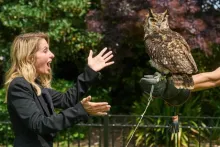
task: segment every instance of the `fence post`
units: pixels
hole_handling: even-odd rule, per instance
[[[104,134],[104,147],[108,147],[108,138],[109,130],[108,132],[109,121],[109,117],[110,116],[106,115],[104,117],[104,132],[103,130]]]

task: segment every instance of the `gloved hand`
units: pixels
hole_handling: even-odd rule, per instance
[[[177,89],[174,85],[172,81],[173,80],[168,79],[160,74],[161,73],[156,73],[153,75],[145,75],[140,81],[140,85],[144,93],[150,94],[152,84],[153,86],[154,84],[154,90],[152,94],[153,97],[156,98],[161,98],[167,103],[172,106],[178,106],[186,102],[190,96],[191,91],[187,89]]]

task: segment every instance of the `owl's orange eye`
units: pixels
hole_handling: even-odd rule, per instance
[[[153,18],[151,18],[149,19],[153,22],[155,22],[157,21]]]

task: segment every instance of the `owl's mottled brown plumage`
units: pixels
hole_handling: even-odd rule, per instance
[[[191,54],[189,46],[183,37],[179,33],[172,31],[169,27],[167,10],[163,13],[154,13],[150,10],[148,15],[145,21],[144,28],[145,34],[144,39],[146,47],[146,50],[151,59],[151,65],[157,69],[160,73],[166,74],[170,73],[175,86],[178,88],[183,88],[192,89],[194,85],[192,75],[198,71],[196,64]]]

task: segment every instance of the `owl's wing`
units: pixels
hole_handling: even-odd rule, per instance
[[[176,32],[171,30],[171,33],[173,37],[174,35],[176,39],[181,40],[181,42],[185,45],[187,50],[190,51],[191,51],[191,49],[187,42],[186,42],[185,38],[180,35],[180,34]]]
[[[195,62],[193,58],[192,57],[191,53],[187,50],[185,45],[184,45],[179,41],[174,41],[174,40],[170,42],[167,48],[168,48],[169,52],[166,52],[165,55],[166,56],[169,58],[168,64],[164,64],[164,62],[161,62],[165,67],[169,69],[171,73],[184,73],[191,74],[198,70],[197,69],[196,65],[195,67]]]
[[[184,47],[185,46],[185,48],[183,48],[183,50],[187,56],[186,56],[190,62],[193,66],[193,67],[195,70],[196,73],[198,71],[197,66],[191,53],[191,49],[187,42],[186,42],[185,38],[180,35],[179,33],[173,31],[171,32],[175,35],[172,36],[176,36],[176,39],[180,40]]]

